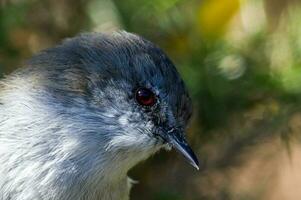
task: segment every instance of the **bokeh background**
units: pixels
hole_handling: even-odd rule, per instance
[[[297,0],[77,0],[0,0],[0,77],[19,67],[29,57],[40,50],[57,44],[64,38],[73,36],[81,32],[90,31],[110,32],[121,29],[137,33],[160,45],[172,59],[185,80],[194,102],[194,116],[188,131],[188,137],[201,162],[201,168],[198,172],[190,166],[175,152],[161,152],[130,171],[131,176],[139,181],[132,190],[131,198],[135,200],[257,200],[301,200],[301,153],[300,142],[301,120],[301,2]]]

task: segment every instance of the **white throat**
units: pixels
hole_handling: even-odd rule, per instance
[[[21,86],[0,94],[3,103],[8,105],[6,108],[0,106],[0,119],[5,119],[5,123],[0,126],[0,160],[2,165],[0,169],[0,188],[2,188],[0,195],[5,199],[20,199],[24,200],[49,199],[80,200],[127,200],[129,196],[130,182],[127,176],[128,170],[157,151],[159,147],[155,148],[148,146],[141,141],[135,146],[133,138],[128,137],[126,142],[123,140],[117,136],[109,139],[106,137],[102,140],[95,138],[104,133],[95,134],[94,130],[86,130],[82,127],[89,125],[87,121],[66,121],[66,116],[60,116],[53,112],[53,108],[49,108],[35,99],[26,88],[26,83]],[[45,94],[40,94],[46,99],[51,99]],[[17,188],[18,192],[9,190],[9,188]],[[18,179],[12,179],[9,177],[18,175]],[[128,150],[127,144],[133,148]],[[20,133],[24,134],[18,139]],[[14,117],[9,114],[14,112]],[[12,94],[8,91],[14,91]],[[21,99],[19,102],[15,99]],[[146,140],[150,138],[143,138]],[[11,192],[3,193],[7,191]]]

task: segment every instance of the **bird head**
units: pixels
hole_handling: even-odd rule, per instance
[[[182,79],[171,61],[160,48],[148,41],[136,35],[124,32],[119,32],[111,35],[101,34],[83,34],[77,37],[67,40],[60,45],[42,52],[30,60],[27,69],[22,71],[23,75],[34,76],[34,85],[38,82],[42,92],[47,90],[47,99],[43,100],[54,109],[49,109],[58,113],[65,125],[73,131],[68,131],[69,137],[73,138],[80,143],[79,147],[86,150],[81,154],[91,154],[93,158],[103,160],[104,156],[111,155],[105,160],[122,160],[126,163],[130,161],[129,167],[144,159],[161,148],[173,148],[180,152],[194,167],[198,168],[198,160],[186,141],[184,134],[192,112],[191,101]],[[78,149],[74,151],[82,151]]]

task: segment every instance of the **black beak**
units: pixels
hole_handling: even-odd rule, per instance
[[[172,129],[165,133],[167,142],[171,145],[179,152],[183,155],[190,164],[198,170],[199,170],[199,162],[195,154],[188,144],[187,143],[186,139],[185,139],[183,134],[179,131],[175,129]]]

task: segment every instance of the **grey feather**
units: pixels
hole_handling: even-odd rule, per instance
[[[130,186],[127,176],[127,171],[135,165],[167,145],[160,135],[160,127],[165,126],[185,129],[191,114],[191,103],[183,82],[173,64],[159,48],[150,42],[136,35],[125,32],[118,32],[110,35],[95,33],[82,34],[74,38],[68,39],[58,46],[46,50],[32,57],[25,66],[6,77],[1,81],[0,100],[0,200],[99,200],[128,199]],[[140,107],[135,100],[134,91],[141,86],[151,88],[158,97],[158,102],[151,108]]]

